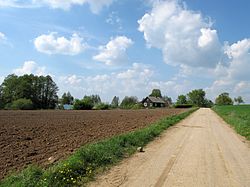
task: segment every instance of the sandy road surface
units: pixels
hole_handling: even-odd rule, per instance
[[[213,187],[229,187],[233,186],[246,187],[250,187],[250,149],[249,142],[246,142],[240,137],[210,109],[199,109],[189,117],[167,131],[159,138],[147,146],[144,153],[138,153],[114,167],[105,174],[99,177],[96,182],[90,184],[90,186],[116,186],[139,187],[149,187],[153,186],[158,187],[162,186],[177,187],[181,186],[196,187],[210,186]]]

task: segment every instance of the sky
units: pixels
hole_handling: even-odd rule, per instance
[[[104,102],[110,102],[114,96],[119,96],[121,100],[125,96],[136,96],[141,99],[149,95],[152,89],[160,89],[163,95],[169,96],[174,100],[181,94],[185,94],[194,89],[205,89],[207,98],[214,100],[221,92],[227,92],[233,97],[242,96],[245,103],[250,103],[250,1],[246,0],[150,0],[28,0],[24,1],[18,0],[0,0],[0,85],[6,76],[13,73],[17,75],[29,74],[42,75],[51,75],[59,88],[59,96],[68,91],[76,98],[81,98],[85,95],[99,94]]]

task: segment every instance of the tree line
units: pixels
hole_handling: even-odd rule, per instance
[[[3,82],[0,86],[0,109],[55,109],[56,107],[59,109],[63,109],[63,105],[67,104],[73,106],[73,109],[79,110],[92,109],[107,109],[112,108],[135,109],[143,107],[136,96],[125,96],[120,103],[119,97],[114,96],[110,104],[102,102],[99,95],[95,95],[85,96],[81,99],[76,99],[72,96],[70,92],[64,93],[60,99],[58,96],[58,88],[56,84],[53,80],[51,76],[36,76],[32,74],[28,75],[19,76],[12,74],[6,77]],[[205,107],[212,107],[214,104],[212,101],[207,99],[205,91],[201,89],[196,89],[191,91],[185,95],[179,95],[174,106],[179,107],[188,107],[192,106]],[[240,96],[234,99],[230,98],[229,94],[225,92],[219,95],[215,100],[215,104],[219,105],[232,105],[234,102],[238,104],[244,103],[243,98]],[[160,89],[153,89],[149,96],[157,97],[161,98],[169,104],[172,105],[172,101],[171,97],[163,96]]]
[[[9,109],[54,109],[58,101],[58,97],[57,92],[58,92],[58,88],[56,84],[49,75],[45,76],[36,76],[32,74],[28,75],[19,76],[12,74],[6,77],[3,82],[0,86],[0,108]]]

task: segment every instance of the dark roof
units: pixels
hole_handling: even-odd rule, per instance
[[[159,97],[155,97],[149,96],[150,97],[145,97],[147,98],[143,99],[142,103],[143,102],[148,98],[152,103],[160,103],[165,104],[166,103],[163,99]]]

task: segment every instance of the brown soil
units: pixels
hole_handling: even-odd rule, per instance
[[[19,170],[32,163],[44,166],[48,165],[48,158],[52,157],[58,160],[65,158],[81,146],[87,143],[92,142],[126,132],[132,131],[136,129],[145,127],[163,117],[183,112],[185,109],[156,109],[154,110],[121,110],[99,111],[0,111],[0,179],[7,175],[11,171]]]

